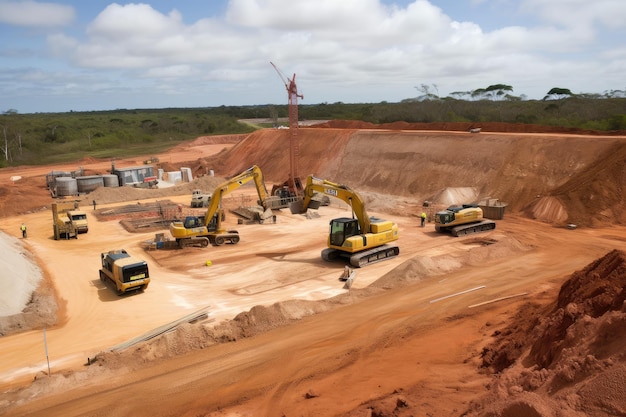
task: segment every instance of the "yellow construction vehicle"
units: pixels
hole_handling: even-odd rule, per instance
[[[435,214],[435,230],[439,232],[447,232],[456,237],[495,229],[496,225],[495,221],[483,219],[483,210],[475,204],[464,204],[460,206],[449,206],[446,210],[440,211]]]
[[[304,213],[309,208],[316,208],[317,204],[314,198],[316,193],[334,197],[346,202],[352,208],[352,217],[335,218],[330,221],[330,230],[327,241],[327,247],[322,251],[321,256],[325,261],[332,261],[341,257],[348,258],[351,265],[355,267],[361,267],[391,258],[399,255],[399,247],[391,242],[398,240],[398,225],[390,221],[372,217],[367,214],[364,202],[358,194],[347,186],[308,176],[304,190],[304,199],[291,206],[292,212],[297,213]]]
[[[129,291],[134,290],[144,291],[148,286],[150,282],[149,271],[147,263],[143,260],[132,257],[123,249],[101,253],[101,268],[99,272],[100,280],[104,283],[111,281],[116,288],[118,295],[121,295]]]
[[[226,195],[252,180],[255,184],[259,199],[259,204],[266,209],[270,208],[268,202],[270,198],[266,188],[260,168],[255,165],[242,173],[219,185],[214,191],[209,201],[208,208],[204,216],[188,216],[183,221],[171,222],[169,230],[181,249],[187,246],[197,246],[206,247],[210,244],[218,246],[228,243],[233,244],[238,243],[240,239],[239,234],[236,230],[224,230],[221,225],[224,218],[224,211],[221,206],[222,197]]]
[[[79,233],[88,233],[88,222],[86,212],[79,209],[79,204],[77,201],[67,202],[60,202],[52,202],[51,206],[53,222],[53,227],[54,239],[57,240],[62,239],[77,238]]]

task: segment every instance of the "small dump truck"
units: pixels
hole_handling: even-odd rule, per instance
[[[54,202],[51,206],[53,222],[53,231],[55,240],[73,238],[77,238],[79,233],[88,233],[88,222],[86,212],[79,209],[79,205],[78,202]]]
[[[149,269],[146,261],[132,257],[126,250],[122,249],[101,253],[101,268],[99,272],[101,281],[105,284],[108,280],[115,285],[118,295],[121,295],[127,292],[135,290],[144,291],[148,286],[150,282]]]

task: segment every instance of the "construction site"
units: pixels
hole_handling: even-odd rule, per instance
[[[23,416],[416,416],[626,416],[626,354],[626,286],[625,133],[574,132],[529,125],[480,124],[376,125],[347,121],[332,121],[294,129],[263,129],[241,137],[202,137],[161,154],[114,161],[117,168],[141,166],[146,159],[165,173],[188,168],[192,180],[148,187],[104,186],[60,200],[74,202],[87,216],[89,231],[68,239],[54,239],[51,195],[45,177],[52,171],[74,171],[79,166],[83,177],[111,175],[111,161],[89,159],[62,166],[4,168],[0,170],[0,206],[4,269],[0,322],[0,415]],[[333,229],[365,217],[372,234],[385,234],[386,255],[355,266],[353,257],[331,256]],[[150,286],[122,293],[99,275],[106,252],[121,249],[149,266]],[[481,208],[487,228],[448,234],[437,213],[461,213],[462,207]],[[192,205],[194,189],[212,197],[200,207]],[[265,190],[246,175],[253,167],[262,172]],[[262,203],[277,196],[290,200],[269,210]],[[331,197],[312,205],[313,190]],[[202,227],[185,227],[188,218],[204,222]],[[28,226],[28,238],[21,238],[20,224]],[[222,232],[237,239],[220,244]],[[180,245],[180,239],[191,239],[198,245]],[[209,213],[218,226],[209,228]]]

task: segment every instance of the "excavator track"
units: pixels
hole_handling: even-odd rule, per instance
[[[350,258],[350,264],[355,267],[362,267],[398,256],[399,254],[399,247],[394,245],[389,245],[387,244],[373,249],[367,250],[354,254]]]
[[[464,236],[476,233],[488,231],[495,229],[496,225],[495,221],[487,220],[480,221],[482,222],[458,226],[450,229],[451,235],[457,237]]]
[[[182,248],[195,246],[198,247],[207,247],[210,243],[208,238],[204,237],[192,237],[194,238],[189,238],[179,239],[178,242],[179,248],[184,249]]]
[[[237,231],[230,230],[230,231],[210,237],[211,243],[216,246],[220,246],[226,244],[237,244],[240,239],[239,235]]]
[[[386,244],[379,247],[352,254],[347,254],[338,250],[327,248],[322,251],[321,256],[324,261],[330,262],[340,258],[341,257],[348,257],[351,266],[359,268],[395,257],[399,255],[399,247],[395,245],[390,245]]]

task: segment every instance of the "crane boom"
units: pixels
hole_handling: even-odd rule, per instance
[[[290,138],[290,142],[289,146],[290,152],[290,169],[289,178],[286,184],[289,191],[292,196],[296,196],[302,193],[302,187],[298,172],[298,160],[299,156],[298,137],[298,98],[303,99],[303,95],[298,92],[296,81],[296,74],[291,78],[286,77],[274,63],[270,62],[283,82],[288,94],[288,107]]]

